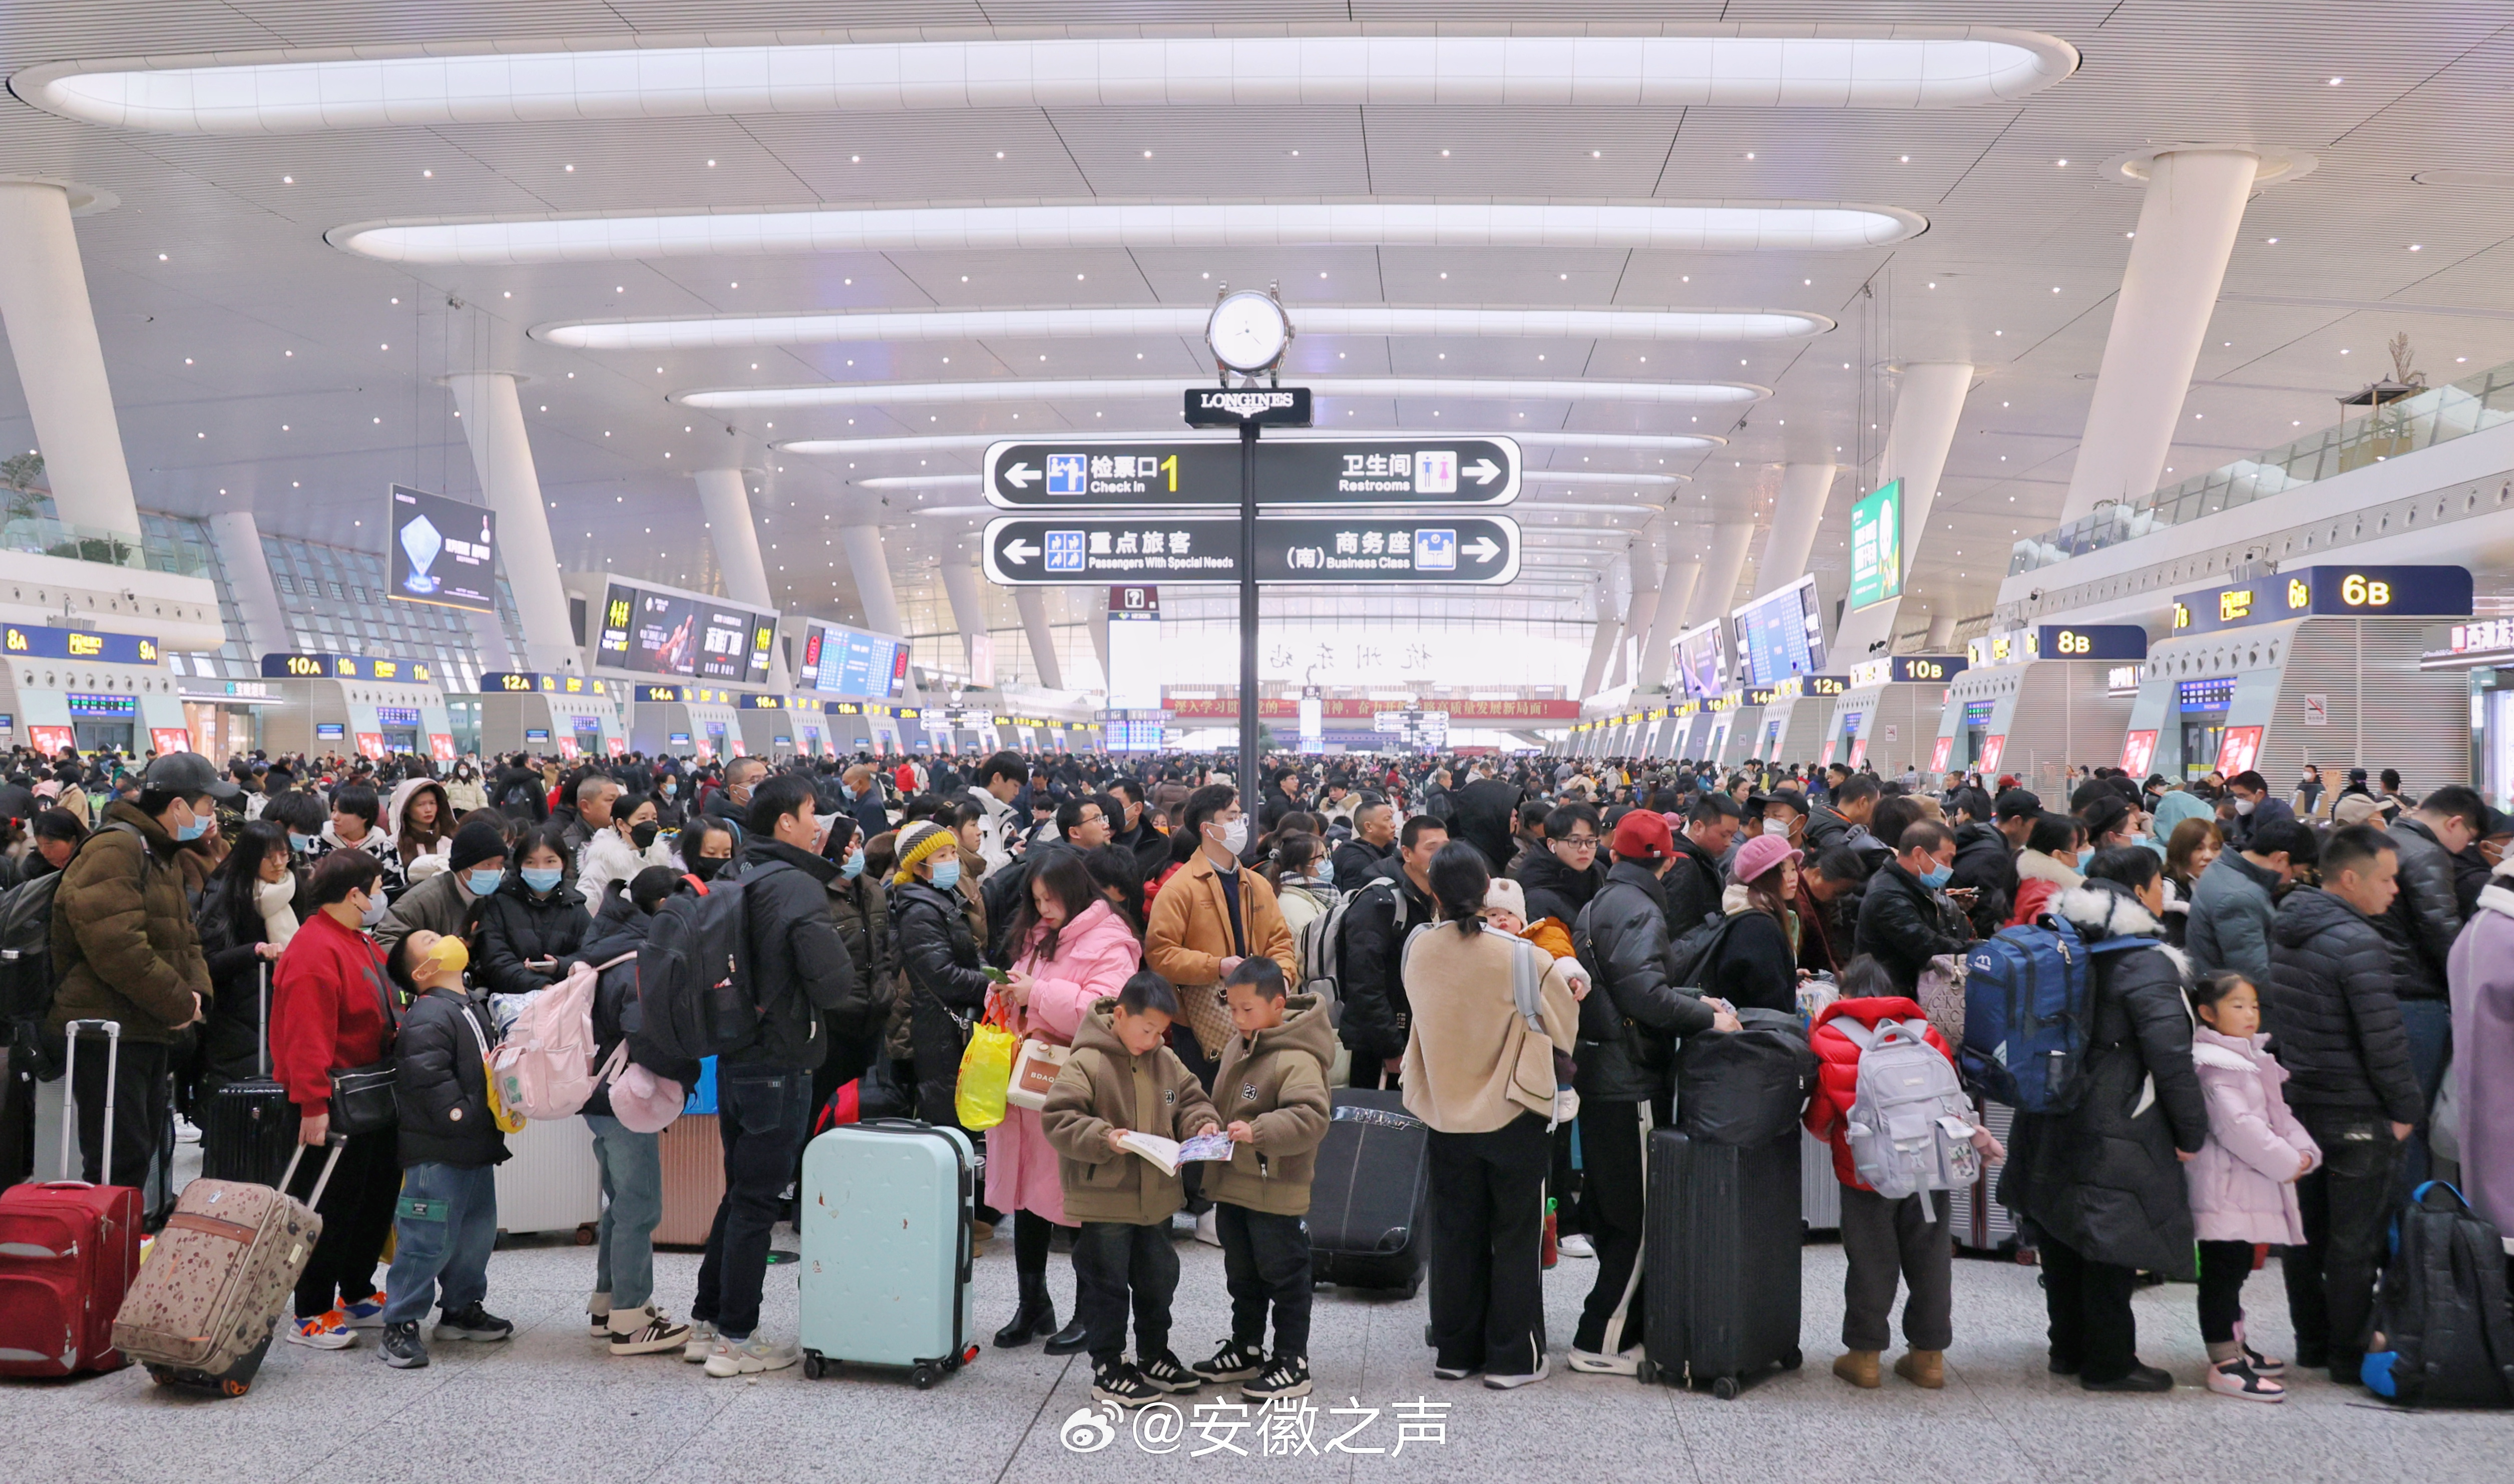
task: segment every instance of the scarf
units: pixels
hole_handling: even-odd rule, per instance
[[[293,900],[297,883],[293,877],[276,883],[260,883],[255,901],[263,917],[267,941],[284,950],[298,929],[299,922],[293,910]]]

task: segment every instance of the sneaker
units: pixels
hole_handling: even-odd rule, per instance
[[[1194,1232],[1195,1239],[1200,1243],[1219,1248],[1221,1244],[1218,1228],[1217,1208],[1210,1208],[1196,1217]]]
[[[1184,1367],[1172,1352],[1166,1349],[1152,1357],[1139,1357],[1135,1363],[1135,1371],[1146,1382],[1159,1390],[1176,1394],[1193,1393],[1202,1384],[1199,1376]]]
[[[609,1317],[612,1306],[609,1293],[595,1293],[589,1296],[587,1308],[589,1319],[589,1338],[598,1341],[606,1340],[610,1334]]]
[[[2130,1371],[2123,1377],[2103,1381],[2089,1380],[2081,1375],[2080,1385],[2087,1391],[2104,1393],[2160,1393],[2171,1391],[2173,1384],[2171,1374],[2161,1369],[2134,1362]]]
[[[1191,1368],[1196,1377],[1208,1382],[1223,1383],[1246,1381],[1259,1376],[1266,1369],[1266,1360],[1262,1354],[1235,1341],[1225,1341],[1211,1358],[1194,1364]]]
[[[757,1332],[740,1343],[720,1336],[706,1362],[705,1375],[720,1379],[758,1374],[782,1369],[795,1365],[800,1355],[795,1346],[775,1344],[763,1332]]]
[[[387,1296],[380,1290],[365,1299],[343,1303],[338,1310],[343,1316],[345,1325],[350,1329],[382,1329],[385,1322],[383,1317]]]
[[[637,1356],[684,1348],[693,1332],[692,1327],[674,1319],[648,1304],[633,1310],[614,1310],[610,1317],[613,1326],[608,1330],[608,1352],[614,1356]]]
[[[1162,1397],[1163,1391],[1145,1379],[1136,1369],[1121,1360],[1094,1367],[1090,1395],[1094,1401],[1109,1403],[1126,1409],[1140,1408]]]
[[[1587,1351],[1574,1346],[1569,1353],[1568,1364],[1572,1370],[1585,1373],[1629,1376],[1637,1376],[1642,1353],[1639,1346],[1614,1354]]]
[[[429,1363],[429,1356],[419,1336],[417,1323],[413,1321],[385,1325],[381,1341],[381,1349],[386,1365],[399,1369],[426,1368]]]
[[[504,1341],[512,1338],[515,1329],[511,1322],[490,1313],[476,1301],[460,1311],[441,1310],[432,1334],[433,1339],[490,1342]]]
[[[683,1358],[686,1363],[703,1364],[710,1355],[720,1337],[717,1327],[710,1321],[694,1321],[683,1349]]]
[[[198,1144],[202,1137],[201,1130],[190,1121],[180,1116],[175,1119],[176,1142],[181,1144]]]
[[[1451,1367],[1436,1365],[1434,1373],[1437,1380],[1457,1381],[1471,1379],[1479,1373],[1480,1367]]]
[[[2241,1355],[2235,1358],[2210,1366],[2206,1376],[2207,1388],[2213,1393],[2260,1402],[2277,1403],[2285,1401],[2285,1389],[2280,1384],[2257,1375]]]
[[[1273,1359],[1261,1376],[1241,1386],[1241,1395],[1248,1400],[1261,1403],[1309,1395],[1312,1388],[1312,1379],[1305,1358],[1296,1356],[1282,1356]]]
[[[1550,1359],[1541,1355],[1534,1373],[1511,1376],[1488,1374],[1483,1377],[1483,1386],[1492,1389],[1513,1389],[1545,1380],[1550,1373]]]
[[[320,1315],[302,1317],[295,1321],[287,1336],[288,1342],[321,1349],[335,1350],[350,1347],[356,1341],[347,1327],[341,1310],[336,1308]]]
[[[1586,1233],[1570,1233],[1560,1237],[1558,1241],[1558,1254],[1562,1257],[1595,1260],[1596,1254],[1591,1238]]]

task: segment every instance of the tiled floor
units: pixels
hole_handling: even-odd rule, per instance
[[[248,1398],[222,1402],[156,1388],[137,1370],[66,1384],[0,1384],[7,1484],[427,1480],[427,1484],[762,1480],[981,1484],[1176,1478],[1186,1469],[1228,1478],[1353,1481],[1462,1478],[1647,1484],[1691,1480],[1767,1484],[2173,1480],[2334,1484],[2514,1479],[2514,1423],[2496,1415],[2403,1415],[2311,1378],[2278,1408],[2218,1399],[2194,1386],[2201,1353],[2190,1287],[2145,1289],[2135,1299],[2144,1358],[2172,1368],[2186,1384],[2167,1397],[2093,1397],[2045,1374],[2036,1270],[1975,1260],[1957,1264],[1957,1340],[1945,1391],[1926,1394],[1889,1378],[1885,1390],[1859,1393],[1832,1378],[1843,1257],[1831,1244],[1805,1249],[1804,1370],[1769,1376],[1734,1401],[1563,1371],[1561,1356],[1594,1265],[1568,1259],[1546,1279],[1556,1375],[1512,1394],[1431,1378],[1424,1305],[1321,1290],[1317,1298],[1311,1453],[1275,1456],[1219,1411],[1200,1433],[1192,1397],[1173,1449],[1156,1454],[1126,1428],[1094,1453],[1067,1446],[1090,1440],[1086,1370],[1081,1361],[993,1349],[927,1393],[887,1373],[712,1381],[671,1356],[614,1361],[587,1342],[581,1311],[592,1263],[586,1248],[541,1242],[502,1248],[492,1266],[491,1306],[519,1324],[516,1339],[494,1346],[441,1344],[428,1370],[389,1371],[371,1345],[330,1354],[279,1344]],[[1219,1253],[1184,1240],[1175,1346],[1192,1359],[1228,1328]],[[977,1310],[982,1336],[1008,1315],[1014,1283],[1007,1242],[978,1263]],[[2255,1341],[2277,1349],[2287,1330],[2274,1268],[2253,1279]],[[1399,1407],[1443,1402],[1445,1440],[1399,1443]],[[669,1253],[659,1259],[659,1297],[675,1309],[687,1304],[697,1258]],[[780,1336],[794,1333],[795,1291],[790,1267],[772,1270],[766,1322]],[[1062,1256],[1050,1272],[1062,1311],[1073,1287]]]

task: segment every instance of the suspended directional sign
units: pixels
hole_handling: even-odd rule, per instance
[[[1101,582],[1235,582],[1240,580],[1238,521],[1235,518],[1172,517],[1156,512],[1079,512],[1068,518],[1008,517],[993,520],[985,531],[984,567],[990,581],[1009,585]],[[1389,582],[1505,583],[1519,575],[1520,532],[1516,522],[1506,517],[1464,515],[1411,518],[1260,517],[1256,523],[1259,582]]]
[[[1521,448],[1510,438],[1446,438],[1431,437],[1262,442],[1256,449],[1258,501],[1263,505],[1497,505],[1513,502],[1521,492]],[[1217,440],[1079,440],[995,443],[987,453],[983,485],[990,503],[1014,510],[1095,505],[1237,506],[1241,499],[1241,446]]]

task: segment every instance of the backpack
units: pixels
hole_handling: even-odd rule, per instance
[[[501,1105],[528,1119],[547,1120],[571,1117],[580,1111],[595,1088],[593,1004],[599,973],[622,959],[598,967],[579,960],[559,982],[527,997],[523,1009],[490,1057],[490,1073]]]
[[[2033,1113],[2066,1112],[2076,1104],[2088,1043],[2092,959],[2097,954],[2157,945],[2156,939],[2119,936],[2088,947],[2066,918],[2050,916],[2044,925],[2010,927],[1971,947],[1966,958],[1962,1067],[1965,1077],[1991,1099]]]
[[[1697,991],[1730,931],[1734,916],[1715,912],[1706,915],[1700,924],[1671,943],[1667,955],[1667,967],[1671,987]]]
[[[1980,1178],[1979,1157],[1971,1143],[1973,1109],[1948,1058],[1927,1041],[1927,1022],[1919,1019],[1884,1021],[1872,1027],[1845,1015],[1826,1022],[1860,1050],[1854,1099],[1845,1117],[1845,1137],[1858,1177],[1882,1197],[1894,1200],[1925,1191],[1970,1188]]]
[[[773,861],[744,875],[708,884],[690,878],[698,893],[669,897],[657,906],[637,955],[639,1028],[630,1035],[632,1060],[668,1076],[674,1065],[741,1048],[751,1040],[764,1017],[750,986],[746,898],[748,885],[775,871],[794,867]]]
[[[534,788],[520,780],[509,782],[500,795],[499,806],[502,812],[518,819],[530,819],[534,812]]]
[[[2421,1183],[2393,1223],[2392,1258],[2385,1265],[2373,1318],[2374,1340],[2362,1360],[2361,1381],[2377,1395],[2398,1402],[2502,1408],[2514,1403],[2514,1320],[2508,1317],[2504,1250],[2498,1229],[2472,1212],[2456,1187],[2439,1181]]]
[[[49,1016],[57,987],[51,972],[50,924],[54,900],[62,872],[53,871],[0,892],[0,1015],[11,1024],[29,1021],[40,1022]]]
[[[1302,930],[1295,943],[1295,960],[1302,978],[1297,991],[1318,996],[1333,1027],[1340,1024],[1341,1009],[1339,986],[1341,936],[1345,915],[1358,892],[1345,893],[1330,891],[1331,900]],[[1400,891],[1399,921],[1404,911]]]

